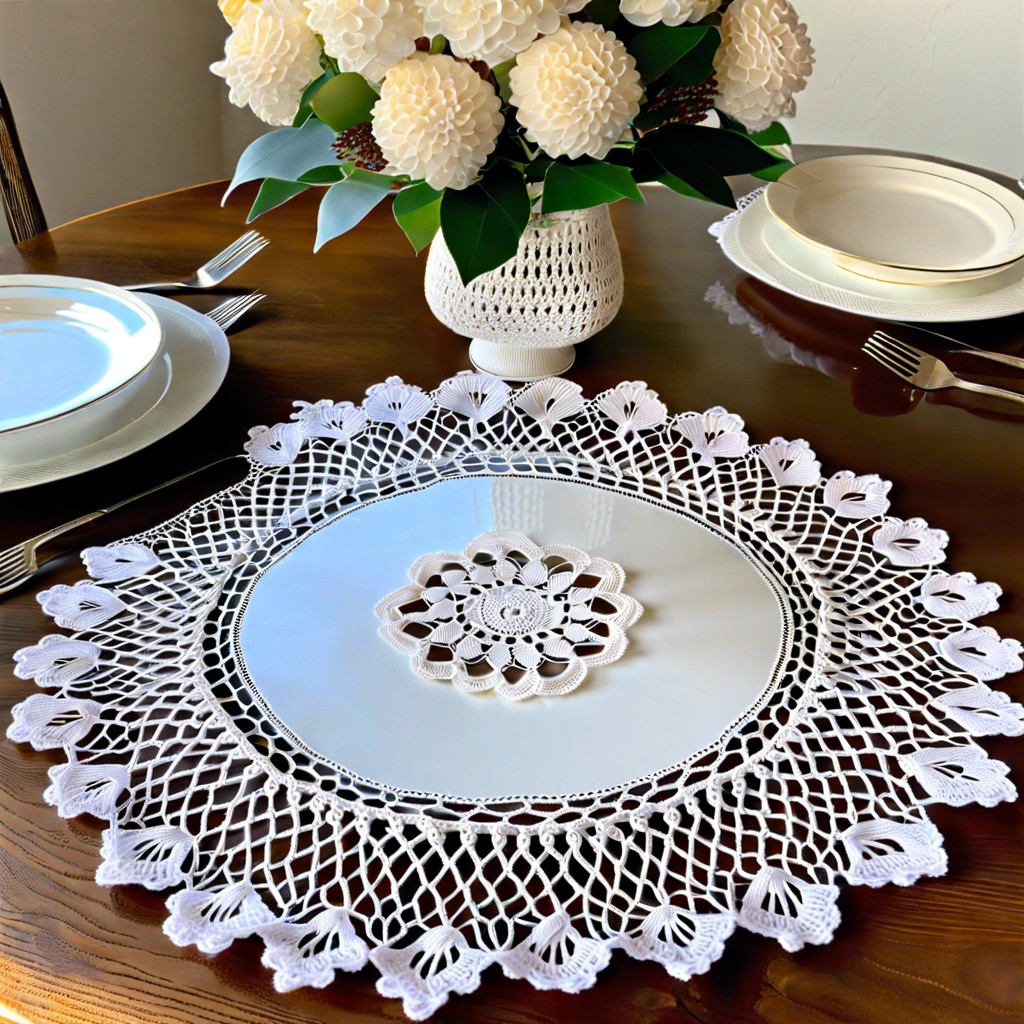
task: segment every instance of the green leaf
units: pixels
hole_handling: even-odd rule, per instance
[[[704,201],[713,202],[717,201],[699,191],[669,172],[665,172],[656,180],[664,185],[679,194],[691,198],[696,198]]]
[[[718,192],[713,196],[707,194],[668,171],[652,156],[642,148],[638,148],[634,153],[633,177],[640,183],[659,182],[681,195],[711,202],[722,202],[726,205],[736,205],[730,192]],[[727,184],[721,178],[721,184],[728,188]]]
[[[328,241],[346,232],[357,225],[373,208],[381,202],[391,189],[393,181],[390,177],[356,169],[349,177],[329,187],[326,192],[319,208],[317,234],[314,249],[315,253]]]
[[[336,158],[331,146],[336,133],[327,125],[315,118],[310,118],[299,128],[284,127],[262,136],[249,145],[239,159],[234,176],[222,200],[222,205],[238,185],[251,181],[266,178],[275,178],[286,181],[297,181],[302,174],[313,168],[331,163]]]
[[[544,156],[536,159],[525,165],[525,175],[528,183],[539,183],[543,181],[548,170],[554,162],[551,158]]]
[[[299,178],[299,183],[314,185],[326,185],[335,183],[347,177],[346,164],[339,161],[332,165],[328,165],[312,168],[302,174]]]
[[[780,159],[762,149],[745,136],[732,131],[695,125],[671,124],[644,135],[641,141],[666,168],[687,180],[677,167],[692,158],[700,158],[720,174],[725,176],[758,171],[774,165]]]
[[[443,193],[424,182],[403,189],[395,195],[393,206],[394,217],[418,254],[432,241],[440,227],[441,219],[441,205]]]
[[[269,178],[264,180],[261,186],[247,217],[248,224],[264,213],[284,203],[307,189],[309,185]]]
[[[359,73],[344,72],[331,78],[317,93],[311,102],[312,109],[318,118],[330,126],[336,134],[357,124],[370,121],[372,108],[379,98],[378,94]]]
[[[644,203],[644,199],[628,168],[594,160],[589,160],[573,164],[554,162],[550,165],[545,176],[542,197],[542,212],[549,213],[599,206],[625,198]]]
[[[662,180],[666,172],[681,180],[706,198],[726,206],[735,207],[735,200],[724,175],[698,153],[669,134],[669,129],[685,126],[671,125],[644,135],[637,144],[635,151],[636,180]],[[705,132],[711,129],[698,129]]]
[[[773,146],[790,145],[792,141],[788,132],[784,125],[778,122],[774,122],[768,128],[758,132],[748,133],[750,140],[763,147]]]
[[[327,81],[334,76],[335,72],[330,70],[326,70],[323,74],[308,84],[302,94],[298,111],[292,123],[292,127],[300,127],[309,117],[312,113],[311,99]]]
[[[636,34],[628,48],[634,57],[643,80],[650,81],[665,72],[696,47],[712,30],[707,26],[668,26],[661,22]]]
[[[620,12],[617,0],[590,0],[586,7],[586,13],[590,21],[600,24],[606,28],[612,28],[619,18]]]
[[[502,265],[516,254],[519,241],[529,221],[531,202],[522,173],[500,162],[486,173],[480,182],[461,190],[446,189],[441,204],[441,231],[465,285],[478,276]]]
[[[498,86],[498,90],[502,100],[506,104],[511,103],[511,93],[510,72],[516,65],[516,58],[512,58],[491,68]]]
[[[714,59],[721,42],[721,37],[718,29],[712,26],[704,26],[707,30],[705,36],[660,78],[658,84],[664,87],[682,87],[698,85],[708,80],[714,74]]]
[[[720,121],[720,126],[724,129],[731,130],[742,135],[748,136],[749,133],[745,126],[737,119],[720,108],[716,107],[715,109]]]

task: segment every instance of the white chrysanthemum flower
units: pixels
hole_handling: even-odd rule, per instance
[[[415,179],[424,179],[433,189],[463,189],[474,180],[493,151],[504,122],[501,112],[501,102],[495,90],[466,63],[449,56],[415,53],[392,68],[385,77],[379,99],[373,109],[373,132],[393,174],[406,174]]]
[[[453,53],[459,57],[482,60],[492,66],[510,59],[527,48],[538,36],[555,31],[560,26],[559,0],[422,0],[426,35],[442,35],[447,38]]]
[[[337,60],[340,70],[360,73],[369,79],[380,82],[391,67],[415,51],[417,38],[424,35],[422,14],[415,0],[305,0],[310,28],[322,36],[325,52]]]
[[[660,22],[670,26],[676,26],[689,22],[697,22],[720,7],[724,0],[621,0],[620,7],[622,15],[632,24],[643,27],[648,27]]]
[[[520,55],[510,74],[513,104],[517,109],[517,117],[531,139],[551,157],[566,156],[573,159],[586,155],[603,159],[638,112],[643,91],[634,59],[615,34],[598,25],[576,22],[539,39]]]
[[[567,16],[580,11],[586,6],[589,0],[563,0],[558,9],[559,16]]]
[[[289,125],[297,112],[304,87],[320,74],[320,45],[314,33],[305,23],[305,10],[300,0],[261,0],[261,3],[248,3],[241,12],[237,24],[226,42],[224,59],[211,65],[211,72],[225,79],[230,88],[229,100],[239,107],[249,105],[261,120],[273,125]]]
[[[719,106],[754,131],[762,130],[779,117],[791,117],[795,112],[794,94],[804,88],[814,62],[813,52],[806,29],[787,0],[735,0],[725,12],[721,24],[722,44],[715,57],[715,68],[719,89]]]

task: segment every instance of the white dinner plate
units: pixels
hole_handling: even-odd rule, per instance
[[[156,313],[137,296],[122,289],[91,280],[50,275],[4,275],[0,277],[0,466],[10,466],[59,456],[111,434],[129,422],[163,346],[163,333]]]
[[[147,295],[143,300],[157,315],[165,340],[163,351],[143,382],[143,386],[133,398],[127,414],[132,420],[115,432],[76,450],[44,460],[0,467],[0,492],[19,489],[69,477],[113,462],[132,454],[172,432],[187,422],[210,401],[219,388],[226,374],[230,353],[226,335],[209,318],[169,299]]]
[[[797,165],[766,189],[766,201],[772,213],[792,231],[811,244],[844,256],[893,267],[950,273],[976,271],[1003,266],[1024,256],[1024,198],[995,182],[968,171],[928,161],[879,155],[862,154],[824,158]]]
[[[1017,263],[1002,272],[985,278],[926,288],[875,281],[846,272],[835,265],[827,252],[802,241],[773,217],[762,194],[725,223],[719,240],[724,253],[734,264],[753,276],[785,292],[824,306],[884,319],[941,322],[988,319],[1024,312],[1024,263]]]
[[[14,275],[0,277],[0,434],[65,415],[122,390],[152,367],[161,349],[162,333],[158,317],[137,295],[103,283],[75,278],[44,275]]]

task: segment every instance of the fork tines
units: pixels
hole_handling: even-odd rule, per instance
[[[907,380],[919,373],[922,367],[922,358],[928,358],[926,354],[880,331],[875,331],[863,347],[863,351],[890,370]]]
[[[250,230],[241,236],[202,267],[212,271],[220,268],[236,259],[241,258],[246,261],[267,245],[270,241],[256,231]]]
[[[206,314],[215,323],[225,330],[266,297],[265,293],[252,293],[241,295],[227,300]]]

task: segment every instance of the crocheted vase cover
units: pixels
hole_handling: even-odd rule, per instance
[[[789,950],[830,940],[839,922],[837,883],[906,885],[946,871],[941,837],[925,812],[929,803],[992,805],[1016,797],[1004,765],[989,758],[973,737],[1024,732],[1024,710],[986,684],[1021,668],[1021,645],[973,622],[997,606],[999,586],[941,570],[947,536],[921,520],[888,517],[890,485],[876,476],[839,472],[826,476],[806,441],[777,438],[751,446],[741,419],[719,408],[673,415],[643,382],[628,382],[588,400],[577,385],[555,377],[515,391],[493,377],[467,372],[427,393],[394,377],[369,389],[363,403],[299,403],[291,422],[251,430],[247,479],[148,532],[82,554],[92,580],[49,589],[38,598],[62,630],[17,653],[17,673],[45,689],[17,706],[7,735],[38,749],[65,748],[68,762],[52,768],[46,798],[66,818],[86,812],[107,820],[97,882],[174,889],[164,930],[174,942],[215,954],[239,936],[260,935],[277,990],[328,985],[337,972],[374,964],[381,994],[402,999],[407,1016],[424,1020],[454,993],[472,992],[490,964],[539,988],[574,992],[591,986],[615,949],[659,963],[680,980],[708,969],[737,925],[775,939]],[[360,777],[287,738],[240,667],[233,631],[256,578],[312,532],[370,503],[460,477],[559,478],[634,497],[698,523],[743,553],[770,583],[783,610],[782,650],[775,673],[758,699],[712,746],[652,773],[600,791],[486,800],[410,791]]]
[[[516,255],[500,267],[474,279],[468,286],[463,284],[455,263],[440,231],[429,250],[425,275],[425,295],[435,317],[460,335],[527,348],[564,347],[590,338],[613,320],[623,301],[624,283],[621,257],[607,205],[584,210],[537,216],[530,223],[521,240]]]

